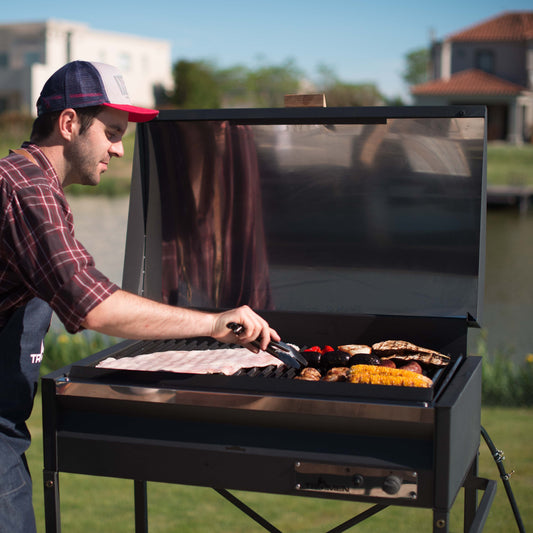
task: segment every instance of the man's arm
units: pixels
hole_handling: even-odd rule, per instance
[[[255,351],[248,343],[260,337],[261,346],[264,350],[271,339],[280,340],[276,331],[270,328],[267,322],[248,307],[244,306],[220,313],[210,313],[162,304],[124,291],[118,290],[91,310],[82,323],[83,327],[108,335],[122,338],[147,340],[160,339],[188,338],[202,336],[210,336],[222,342],[237,342]],[[236,337],[226,326],[230,321],[245,325],[245,332]]]

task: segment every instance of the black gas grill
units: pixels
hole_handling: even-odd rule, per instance
[[[108,356],[119,358],[162,351],[228,348],[209,339],[124,342],[43,378],[46,532],[59,531],[59,471],[135,479],[137,531],[146,530],[146,481],[211,486],[270,531],[279,531],[230,494],[230,489],[368,502],[369,510],[334,529],[341,532],[390,505],[433,509],[433,531],[448,531],[448,515],[460,489],[465,488],[465,530],[481,531],[495,490],[495,482],[477,478],[477,456],[480,438],[481,359],[467,355],[467,329],[478,324],[483,283],[485,204],[485,108],[467,106],[438,108],[373,108],[164,111],[156,121],[138,125],[123,287],[168,304],[220,309],[248,303],[263,315],[285,340],[303,347],[313,345],[370,344],[389,339],[406,340],[451,356],[447,368],[429,371],[434,382],[431,389],[294,380],[296,371],[285,367],[245,368],[230,376],[108,369],[96,365]],[[477,492],[484,494],[478,507]]]

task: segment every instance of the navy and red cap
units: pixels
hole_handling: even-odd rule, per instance
[[[134,106],[131,103],[122,74],[116,67],[104,63],[81,61],[74,61],[65,65],[53,74],[44,85],[37,103],[37,110],[38,116],[48,113],[69,108],[79,108],[102,105],[128,112],[128,121],[133,122],[145,122],[151,120],[157,116],[157,110]]]

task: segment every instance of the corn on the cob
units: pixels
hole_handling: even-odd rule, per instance
[[[432,386],[432,380],[425,376],[411,371],[394,368],[384,367],[373,365],[362,365],[356,365],[351,367],[349,372],[348,381],[352,383],[358,383],[401,386],[416,387],[421,387],[428,388]]]

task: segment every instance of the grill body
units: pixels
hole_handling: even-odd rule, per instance
[[[300,345],[372,344],[386,339],[403,339],[450,355],[451,364],[434,377],[434,388],[428,389],[296,381],[291,369],[245,369],[232,376],[102,369],[96,366],[102,359],[177,349],[203,349],[221,347],[209,339],[125,342],[48,375],[42,381],[47,533],[59,530],[59,471],[136,480],[137,531],[146,529],[144,485],[148,480],[213,487],[232,501],[227,489],[365,502],[374,506],[370,514],[391,505],[433,509],[433,531],[448,531],[448,514],[461,487],[465,488],[465,529],[481,530],[494,490],[493,482],[477,478],[481,401],[481,359],[467,355],[468,328],[479,324],[483,278],[485,175],[485,108],[465,107],[394,109],[390,108],[259,110],[228,110],[162,113],[155,122],[138,126],[124,272],[124,288],[166,303],[217,309],[247,303],[255,307],[286,340]],[[197,174],[195,161],[211,168],[209,174]],[[205,209],[204,187],[216,201]],[[476,493],[485,490],[479,509]],[[199,252],[196,239],[207,245]],[[200,220],[203,234],[195,233]]]

